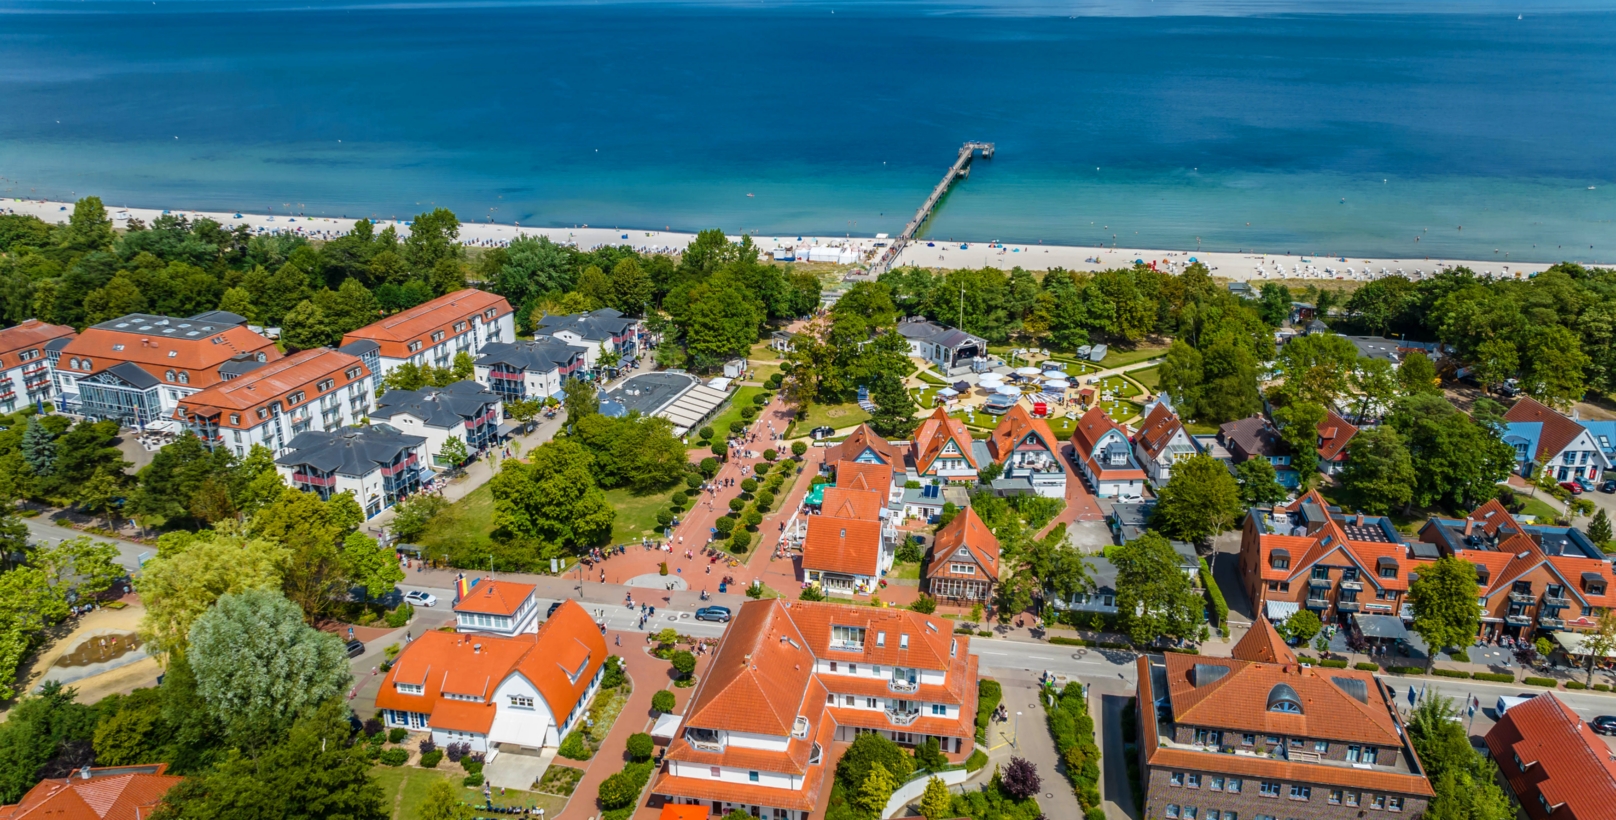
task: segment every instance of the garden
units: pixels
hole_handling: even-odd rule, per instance
[[[589,709],[589,719],[584,721],[564,738],[558,751],[558,756],[573,760],[583,761],[591,759],[604,742],[616,720],[629,699],[633,686],[624,672],[621,658],[615,655],[608,658],[600,687]]]

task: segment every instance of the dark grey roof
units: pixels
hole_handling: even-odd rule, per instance
[[[527,372],[549,372],[571,364],[586,352],[586,348],[572,345],[550,337],[542,337],[531,341],[519,341],[514,343],[492,342],[484,346],[475,364],[489,366],[501,364]]]
[[[898,323],[897,331],[907,339],[921,341],[949,348],[954,348],[971,342],[983,343],[981,339],[966,332],[923,319],[913,319]]]
[[[48,351],[59,351],[72,341],[74,337],[68,336],[53,338],[44,345],[44,349]]]
[[[535,335],[552,335],[563,330],[571,330],[583,338],[592,341],[604,341],[622,333],[634,324],[636,320],[624,316],[618,311],[608,308],[585,313],[541,316],[536,323]]]
[[[141,389],[148,389],[159,385],[159,380],[132,362],[122,362],[107,368],[106,372],[112,374],[134,387]]]
[[[623,415],[635,411],[647,416],[658,411],[695,385],[697,380],[689,374],[669,371],[657,371],[633,375],[603,397],[603,414],[605,404],[614,404],[623,409]]]
[[[1410,634],[1398,616],[1358,614],[1354,616],[1358,629],[1367,637],[1407,640]]]
[[[1219,437],[1226,446],[1237,446],[1246,457],[1255,456],[1266,456],[1270,457],[1286,455],[1289,450],[1267,419],[1259,414],[1247,418],[1225,423],[1219,427]]]
[[[219,367],[218,372],[227,378],[233,378],[244,374],[263,366],[268,363],[260,361],[254,354],[243,353],[232,357]]]
[[[358,357],[362,357],[367,354],[379,352],[379,343],[369,339],[359,339],[355,341],[337,348],[338,351]]]
[[[1122,544],[1137,539],[1148,529],[1150,519],[1156,505],[1155,501],[1136,503],[1118,503],[1113,506],[1112,521],[1118,538]]]
[[[172,338],[197,338],[222,332],[232,327],[242,324],[246,321],[232,313],[215,311],[198,315],[208,316],[212,313],[220,313],[241,320],[228,322],[215,319],[179,318],[139,313],[130,314],[94,325],[95,328],[122,332],[160,335]]]
[[[353,476],[362,476],[394,462],[406,449],[420,446],[427,441],[424,437],[407,435],[388,425],[374,425],[366,427],[351,427],[329,432],[309,431],[298,434],[288,444],[289,453],[275,460],[281,466],[309,466],[321,472],[335,472]]]
[[[190,318],[194,321],[231,325],[247,324],[247,318],[229,311],[219,310],[213,310],[196,314]]]
[[[501,397],[476,382],[467,380],[454,383],[444,388],[427,388],[415,391],[397,390],[388,391],[378,401],[378,406],[369,416],[378,419],[388,419],[400,414],[408,414],[420,419],[428,426],[442,428],[453,427],[477,416],[486,405],[501,402]]]

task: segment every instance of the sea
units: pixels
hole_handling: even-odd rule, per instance
[[[1616,260],[1616,1],[1069,0],[816,0],[612,2],[608,0],[0,0],[0,196],[61,199],[97,194],[110,205],[395,218],[446,205],[469,222],[745,232],[764,236],[897,234],[969,139],[994,142],[997,151],[949,195],[924,232],[939,239],[1368,256]]]

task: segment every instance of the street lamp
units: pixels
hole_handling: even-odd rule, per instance
[[[1011,745],[1019,751],[1019,747],[1018,743],[1019,737],[1019,719],[1022,715],[1022,711],[1017,711],[1013,737]]]

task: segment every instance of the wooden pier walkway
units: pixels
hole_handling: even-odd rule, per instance
[[[930,217],[956,180],[968,177],[975,156],[979,151],[983,159],[991,159],[995,151],[995,143],[971,141],[963,144],[954,163],[895,240],[870,267],[869,273],[878,276],[891,268],[907,245],[916,238],[921,228]]]

